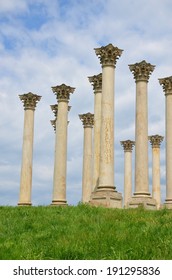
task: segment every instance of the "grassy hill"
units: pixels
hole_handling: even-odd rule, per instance
[[[0,260],[19,259],[28,259],[49,260],[53,259],[62,260],[76,260],[83,259],[88,260],[92,259],[96,260],[103,259],[129,259],[127,260],[140,259],[172,259],[172,211],[167,210],[153,211],[147,211],[143,209],[114,209],[96,208],[81,204],[77,206],[59,207],[0,207]]]

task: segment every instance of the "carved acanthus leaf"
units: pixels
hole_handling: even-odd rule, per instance
[[[29,93],[21,95],[19,95],[20,100],[23,102],[24,109],[26,110],[31,109],[31,110],[35,110],[38,100],[39,102],[41,98],[41,96],[34,94],[30,92]]]
[[[148,139],[150,142],[152,146],[152,148],[160,148],[160,145],[164,138],[163,136],[157,135],[151,135],[153,136],[149,136]]]
[[[120,142],[123,147],[125,152],[131,152],[135,144],[135,141],[127,140],[123,141],[120,141]]]
[[[55,94],[58,101],[66,101],[68,102],[70,98],[70,93],[73,93],[75,89],[75,88],[68,86],[64,84],[61,85],[52,87],[52,90]]]
[[[172,94],[172,76],[168,77],[159,79],[160,86],[161,84],[163,88],[163,90],[167,96],[167,94]]]
[[[94,124],[94,114],[93,114],[89,112],[85,114],[80,114],[79,117],[80,118],[82,122],[84,127],[87,126],[91,126],[91,128]]]
[[[109,66],[113,66],[115,67],[117,60],[121,55],[123,50],[120,49],[116,47],[111,44],[108,44],[110,45],[99,47],[101,48],[96,48],[94,49],[96,53],[96,54],[100,60],[100,64],[101,62],[102,66],[104,66],[108,65]]]
[[[88,76],[89,81],[92,85],[93,86],[93,90],[96,92],[97,91],[101,91],[102,89],[102,73],[100,73],[100,74],[89,77]]]
[[[129,68],[132,73],[133,73],[135,81],[138,82],[136,81],[140,81],[142,80],[148,82],[149,78],[155,67],[155,65],[150,65],[152,64],[148,63],[144,60],[139,63],[137,63],[129,65]]]

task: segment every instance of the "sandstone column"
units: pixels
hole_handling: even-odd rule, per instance
[[[148,115],[147,92],[147,86],[150,74],[152,73],[155,67],[146,61],[142,61],[142,62],[130,65],[129,66],[131,72],[133,73],[136,84],[136,113],[135,136],[135,191],[133,199],[130,202],[130,207],[136,207],[141,204],[146,208],[152,209],[156,209],[156,201],[151,198],[149,191],[148,166]]]
[[[93,155],[93,185],[92,190],[94,190],[99,184],[99,176],[100,156],[100,139],[101,119],[101,107],[102,87],[102,73],[98,74],[100,75],[95,75],[91,77],[88,77],[90,82],[93,86],[94,94],[94,130]]]
[[[120,142],[124,149],[124,208],[127,208],[128,206],[129,199],[131,199],[132,195],[132,151],[133,147],[135,144],[135,142],[130,140],[125,140],[127,141],[122,141]]]
[[[63,206],[63,205],[67,205],[66,196],[66,182],[67,160],[67,134],[68,112],[68,104],[70,96],[70,93],[74,93],[75,88],[70,87],[63,84],[59,86],[52,87],[52,89],[56,96],[58,103],[58,114],[56,124],[56,133],[55,154],[54,173],[53,194],[52,205]]]
[[[118,193],[115,189],[114,182],[114,72],[117,59],[121,56],[122,50],[119,49],[111,44],[107,45],[107,46],[95,49],[96,55],[100,58],[100,62],[102,66],[102,90],[101,113],[101,128],[100,151],[100,162],[99,181],[99,185],[96,191],[92,194],[90,203],[94,205],[102,205],[106,207],[122,208],[122,195]]]
[[[162,85],[163,89],[165,93],[166,105],[166,194],[165,207],[171,209],[172,209],[172,76],[168,77],[159,79],[160,85]]]
[[[40,101],[41,97],[37,95],[30,92],[29,93],[21,95],[19,95],[20,100],[23,102],[25,112],[24,121],[23,145],[22,154],[21,178],[20,181],[20,193],[18,205],[24,206],[25,205],[31,205],[31,199],[32,177],[32,163],[33,149],[34,127],[34,113],[36,106],[37,102]]]
[[[82,201],[83,203],[87,203],[89,202],[92,189],[91,186],[92,188],[92,130],[94,122],[94,114],[89,113],[80,115],[79,116],[83,124],[84,128],[84,139],[83,158],[83,165],[82,184]]]
[[[160,145],[163,140],[164,137],[157,135],[153,135],[148,138],[151,144],[152,148],[152,197],[156,200],[157,204],[157,209],[160,209],[161,203],[161,198],[160,181]]]

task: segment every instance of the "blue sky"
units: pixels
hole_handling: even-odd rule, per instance
[[[165,98],[161,87],[158,82],[158,78],[172,76],[172,57],[171,52],[172,38],[171,34],[172,22],[171,14],[172,4],[171,0],[91,0],[70,0],[66,1],[52,0],[0,0],[0,151],[0,205],[17,205],[19,194],[24,112],[23,106],[17,95],[31,91],[43,97],[38,104],[35,113],[33,172],[33,180],[32,199],[33,205],[50,204],[52,199],[54,156],[54,147],[55,135],[50,122],[54,117],[49,105],[57,103],[51,87],[64,83],[76,88],[70,100],[71,111],[69,112],[68,141],[67,186],[67,199],[69,204],[76,204],[81,200],[82,174],[83,128],[78,115],[89,111],[93,112],[93,102],[94,98],[92,88],[87,77],[98,74],[102,71],[99,61],[94,52],[94,48],[111,43],[124,50],[122,55],[117,63],[115,77],[115,184],[118,191],[123,192],[123,174],[124,154],[119,141],[129,139],[134,140],[135,122],[135,83],[132,75],[127,65],[145,60],[156,67],[150,78],[148,86],[149,135],[156,134],[165,135]],[[164,142],[161,147],[161,170],[162,202],[165,197],[165,147]],[[151,149],[149,146],[149,158],[150,190],[151,192]]]

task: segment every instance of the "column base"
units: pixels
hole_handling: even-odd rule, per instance
[[[30,202],[18,202],[18,204],[16,205],[21,206],[32,206],[32,203]]]
[[[163,208],[170,209],[172,209],[172,199],[165,199],[165,204],[164,202]]]
[[[90,205],[95,206],[102,206],[106,208],[122,208],[122,194],[116,191],[114,186],[98,186],[96,190],[92,192],[91,197],[89,203]]]
[[[51,206],[67,206],[68,205],[66,200],[52,200]]]
[[[154,199],[150,196],[149,197],[143,196],[135,196],[129,199],[126,209],[127,208],[139,208],[137,207],[141,206],[146,209],[149,210],[156,210],[157,208],[156,200]]]
[[[143,191],[141,192],[136,192],[132,195],[134,195],[135,198],[135,196],[138,197],[151,197],[150,193],[149,192],[145,192]]]

